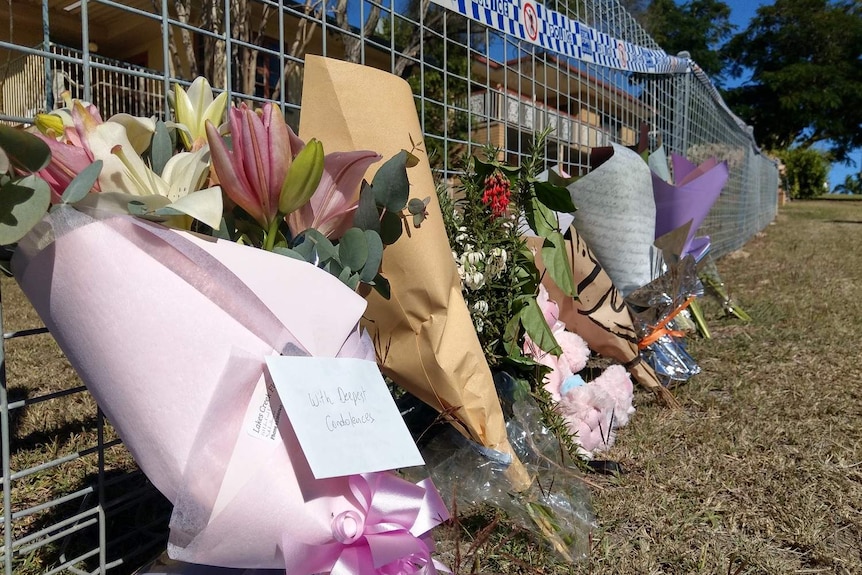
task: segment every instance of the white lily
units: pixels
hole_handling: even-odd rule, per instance
[[[201,189],[206,182],[209,174],[209,149],[206,145],[194,152],[181,152],[171,157],[166,164],[161,176],[152,171],[137,154],[128,154],[122,145],[116,145],[111,151],[124,165],[126,179],[129,183],[125,191],[133,196],[162,196],[164,206],[190,216],[214,228],[218,228],[221,222],[223,206],[221,191],[218,186]]]
[[[198,77],[192,82],[187,93],[179,84],[174,87],[176,124],[186,149],[191,150],[197,149],[206,144],[206,122],[210,121],[218,127],[227,107],[227,92],[223,92],[214,98],[211,86],[206,78]]]

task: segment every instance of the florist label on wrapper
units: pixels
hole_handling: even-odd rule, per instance
[[[423,460],[385,384],[376,363],[352,358],[323,358],[284,356],[269,356],[266,362],[279,398],[296,434],[314,476],[321,479],[424,465]],[[280,409],[273,397],[272,408]]]

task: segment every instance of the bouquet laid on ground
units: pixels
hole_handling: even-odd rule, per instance
[[[542,284],[558,307],[558,319],[568,329],[584,339],[590,349],[603,356],[620,362],[638,383],[651,392],[664,404],[670,407],[679,407],[673,396],[661,383],[653,368],[642,359],[638,345],[640,337],[635,327],[627,305],[598,260],[574,226],[569,229],[570,239],[566,239],[566,246],[578,295],[574,298],[568,298],[548,276],[543,275]],[[536,238],[527,238],[528,245],[535,254],[535,263],[540,274],[544,271],[544,263],[538,250]]]
[[[559,214],[576,211],[567,189],[539,177],[543,162],[540,152],[534,152],[519,166],[509,166],[497,159],[494,150],[487,150],[482,157],[469,158],[457,189],[440,191],[440,198],[462,289],[473,319],[474,327],[508,409],[510,437],[530,469],[536,471],[539,490],[522,494],[513,503],[507,494],[500,495],[486,465],[475,464],[476,455],[456,453],[431,469],[434,476],[447,477],[446,485],[455,484],[463,504],[481,500],[498,506],[514,517],[522,516],[531,528],[546,538],[564,557],[573,558],[583,553],[591,524],[587,501],[582,493],[570,487],[579,483],[567,457],[561,458],[560,439],[574,457],[588,456],[611,445],[614,426],[626,423],[631,411],[631,380],[622,366],[613,367],[598,381],[591,382],[576,390],[576,374],[584,368],[589,351],[586,343],[559,323],[541,283],[550,281],[562,298],[573,299],[576,287],[567,242],[560,227]],[[544,133],[538,135],[533,150],[544,150]],[[538,438],[556,434],[558,441],[547,442]],[[533,409],[530,397],[537,398],[542,409]],[[520,228],[529,229],[533,237],[525,238]],[[556,450],[541,447],[556,443]]]
[[[386,295],[390,286],[380,271],[383,247],[408,234],[419,235],[426,204],[410,200],[406,167],[417,164],[421,151],[400,148],[364,183],[367,167],[383,158],[377,153],[314,139],[301,140],[286,126],[276,105],[257,111],[244,106],[227,110],[228,121],[219,127],[227,101],[213,96],[204,80],[195,80],[188,92],[176,88],[176,124],[132,118],[101,119],[96,108],[80,102],[39,119],[40,139],[5,129],[0,132],[3,197],[0,237],[6,244],[20,240],[11,264],[20,285],[150,480],[174,503],[168,551],[182,561],[229,567],[286,569],[289,573],[435,573],[429,530],[448,515],[431,481],[408,482],[386,470],[423,464],[375,365],[375,342],[357,326],[367,304],[353,289],[364,283]],[[411,97],[400,111],[416,116]],[[368,108],[353,112],[368,117],[376,113]],[[409,141],[411,133],[389,135]]]
[[[537,301],[547,322],[563,352],[558,357],[542,350],[526,335],[524,343],[524,353],[550,369],[543,379],[543,388],[548,392],[578,448],[578,453],[589,458],[596,452],[605,450],[613,445],[616,429],[626,425],[634,411],[632,382],[624,367],[620,365],[611,366],[595,379],[587,383],[579,373],[586,367],[590,352],[586,342],[578,335],[567,330],[565,324],[559,321],[559,308],[556,302],[550,300],[546,289],[540,285]]]
[[[522,491],[532,486],[532,479],[515,454],[508,440],[503,415],[491,375],[462,294],[456,265],[453,261],[427,157],[420,148],[414,151],[418,164],[411,170],[409,210],[414,218],[427,215],[419,231],[389,247],[381,269],[392,285],[389,298],[373,292],[368,296],[368,306],[363,323],[374,339],[381,370],[396,383],[432,407],[464,435],[480,445],[503,454],[507,463],[504,474],[511,490]],[[304,98],[300,131],[345,149],[372,149],[388,154],[421,142],[421,131],[416,115],[412,110],[413,96],[407,84],[386,73],[359,68],[348,63],[308,56],[303,91],[313,97]],[[382,106],[380,94],[385,94],[386,113],[377,115],[367,111]],[[400,112],[409,108],[410,114]]]

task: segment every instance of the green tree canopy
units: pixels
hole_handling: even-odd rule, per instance
[[[862,195],[862,172],[852,175],[846,175],[844,181],[836,186],[833,192],[837,194],[845,194]]]
[[[726,92],[726,100],[738,115],[754,126],[758,141],[771,148],[786,149],[793,145],[808,147],[817,142],[828,142],[835,160],[844,161],[852,149],[862,145],[862,19],[862,5],[856,0],[776,0],[774,4],[761,6],[747,28],[729,41],[722,53],[732,60],[731,73],[738,77],[751,72],[751,81]]]
[[[725,63],[718,50],[723,43],[731,37],[734,27],[729,20],[731,8],[721,0],[689,0],[679,5],[673,0],[655,0],[648,2],[641,0],[627,0],[624,4],[656,42],[669,54],[676,54],[681,51],[688,51],[692,58],[716,83],[720,82]]]

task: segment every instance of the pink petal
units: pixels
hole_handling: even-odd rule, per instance
[[[356,151],[327,154],[324,160],[324,172],[317,189],[309,202],[304,206],[289,216],[288,220],[291,232],[295,235],[313,227],[329,238],[339,238],[352,224],[354,211],[359,201],[359,186],[365,173],[370,165],[382,157],[372,151]]]
[[[35,134],[46,143],[51,151],[51,161],[45,168],[37,173],[50,185],[53,203],[59,202],[62,194],[74,177],[93,162],[93,158],[86,149],[70,144],[65,144],[39,134]],[[95,186],[99,190],[98,181]]]
[[[290,136],[290,129],[284,121],[280,108],[276,105],[269,103],[263,107],[262,124],[268,136],[266,154],[268,158],[268,183],[266,201],[269,207],[269,212],[274,217],[277,211],[282,185],[286,177],[293,159],[299,150],[292,150],[292,140]]]
[[[239,108],[231,111],[231,130],[233,149],[233,165],[243,173],[248,184],[248,191],[256,197],[256,201],[263,216],[263,221],[270,222],[277,208],[277,201],[275,205],[270,202],[269,181],[270,156],[269,151],[269,138],[261,118],[244,104]]]
[[[251,188],[246,178],[243,170],[236,160],[239,156],[234,152],[230,152],[217,129],[211,122],[207,121],[206,126],[207,139],[210,147],[212,164],[224,193],[258,222],[265,226],[266,220],[258,197]]]

